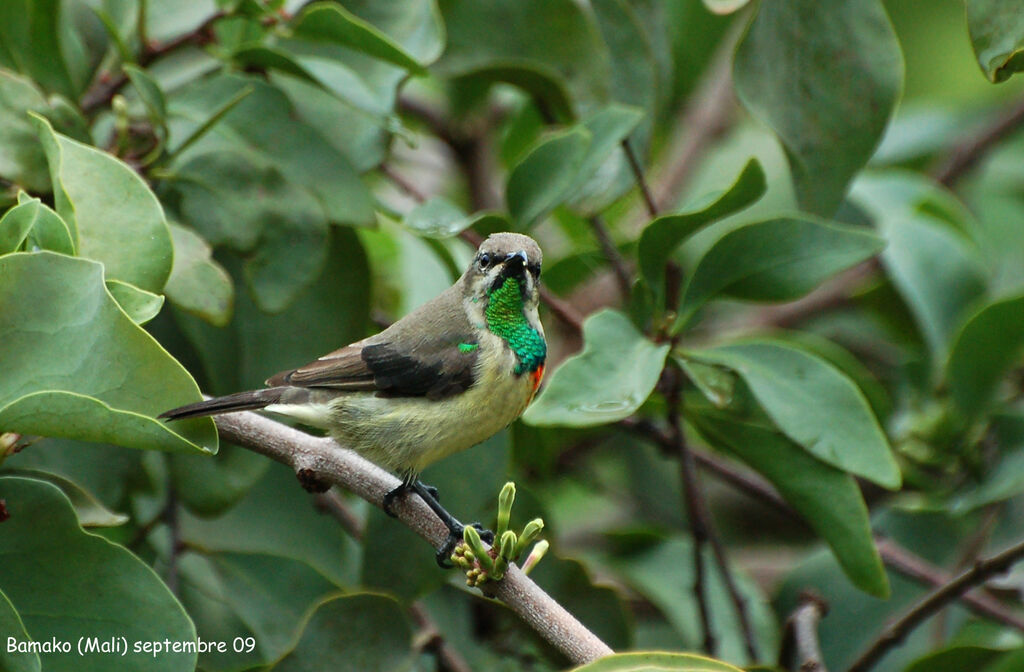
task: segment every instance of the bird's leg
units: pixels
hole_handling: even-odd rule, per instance
[[[410,486],[441,520],[449,530],[449,535],[445,542],[437,552],[435,558],[438,565],[443,568],[452,568],[449,558],[456,545],[463,540],[463,531],[465,526],[447,511],[439,502],[436,496],[437,490],[416,479]],[[489,544],[494,542],[494,533],[486,529],[478,522],[475,522],[470,525],[479,531],[482,540]]]
[[[396,498],[403,495],[412,489],[413,484],[416,480],[415,475],[411,473],[405,473],[399,486],[396,487],[385,494],[382,499],[381,508],[387,515],[394,518],[396,515],[391,509],[393,503]]]

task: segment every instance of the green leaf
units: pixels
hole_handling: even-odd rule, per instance
[[[205,320],[215,326],[225,326],[230,319],[234,301],[234,286],[230,277],[220,264],[212,259],[210,247],[203,238],[190,229],[171,222],[170,228],[174,245],[174,262],[171,273],[165,287],[165,292],[170,301],[180,308]]]
[[[893,171],[862,177],[855,187],[854,200],[870,212],[879,232],[886,240],[886,248],[880,257],[884,268],[912,314],[932,356],[936,369],[947,359],[951,341],[966,315],[967,308],[985,292],[988,274],[973,243],[963,233],[974,226],[958,201],[923,178],[907,173]]]
[[[75,255],[76,244],[71,230],[66,222],[55,212],[37,198],[33,198],[21,191],[18,198],[20,206],[34,201],[38,206],[32,227],[28,232],[25,242],[24,249],[28,251],[47,250],[69,255]]]
[[[62,45],[68,33],[61,30],[61,0],[10,0],[0,3],[0,44],[22,73],[41,85],[47,92],[57,92],[70,99],[77,99],[80,86],[84,86],[85,82],[75,82],[65,60]]]
[[[630,652],[610,655],[585,665],[573,668],[572,672],[720,672],[741,672],[740,668],[735,667],[726,663],[695,654],[656,652]]]
[[[0,117],[5,121],[0,127],[0,175],[34,192],[48,191],[50,183],[46,163],[46,158],[39,144],[37,135],[28,115],[29,111],[44,113],[49,107],[43,95],[32,81],[9,71],[0,69]],[[0,11],[0,17],[11,6],[6,4]],[[1,35],[8,26],[0,26]]]
[[[961,672],[968,670],[983,672],[987,669],[988,665],[1005,654],[1004,650],[983,646],[961,644],[947,647],[932,652],[915,661],[905,668],[904,672]]]
[[[123,69],[139,96],[149,115],[151,122],[158,127],[164,127],[167,115],[167,103],[163,92],[153,77],[146,71],[132,64],[124,64]]]
[[[813,530],[826,541],[848,578],[860,589],[876,597],[885,598],[889,593],[889,582],[872,537],[867,507],[853,477],[819,460],[777,432],[754,424],[749,424],[722,412],[702,409],[698,413],[690,403],[687,418],[707,441],[731,452],[770,481],[788,503],[804,517]]]
[[[171,270],[173,251],[170,235],[160,203],[143,180],[129,167],[111,155],[56,133],[45,119],[35,116],[34,120],[49,163],[57,212],[77,233],[79,255],[103,262],[107,279],[121,280],[151,292],[161,292]]]
[[[861,391],[846,375],[825,360],[807,351],[781,341],[761,339],[743,341],[713,348],[691,351],[686,353],[699,361],[728,367],[744,379],[759,403],[784,434],[822,461],[891,489],[900,488],[901,475],[885,435]]]
[[[212,516],[220,514],[235,504],[251,490],[265,475],[270,462],[262,456],[232,444],[222,444],[215,456],[176,454],[169,457],[169,473],[179,499],[193,512],[201,516]]]
[[[899,96],[903,77],[903,65],[898,40],[880,0],[850,0],[823,13],[818,0],[764,0],[737,50],[734,63],[734,76],[738,95],[748,109],[773,129],[786,149],[792,171],[795,193],[802,209],[821,216],[833,216],[853,175],[865,165],[879,142]]]
[[[111,511],[91,493],[74,481],[58,474],[35,469],[20,469],[16,468],[11,470],[5,469],[6,474],[14,475],[48,482],[59,488],[70,501],[75,511],[79,524],[83,527],[113,527],[122,525],[130,520],[127,515]]]
[[[356,50],[406,69],[415,74],[425,74],[424,64],[420,63],[387,35],[345,9],[333,3],[322,2],[313,4],[304,9],[295,21],[293,29],[296,36],[307,39],[329,41]]]
[[[9,209],[0,220],[0,255],[7,254],[18,250],[35,224],[38,215],[40,203],[39,199],[32,199],[24,203],[21,203]]]
[[[181,600],[196,623],[197,634],[202,640],[232,642],[237,637],[251,637],[254,650],[245,645],[240,652],[230,645],[224,653],[213,651],[199,655],[200,668],[209,672],[244,669],[269,664],[287,653],[294,645],[305,623],[306,613],[325,597],[338,591],[337,587],[306,564],[280,556],[238,553],[186,553],[178,560],[181,579]]]
[[[980,67],[991,82],[996,83],[1007,80],[1011,75],[1024,69],[1024,15],[1018,2],[1014,0],[966,0],[967,19],[972,45]]]
[[[544,390],[522,417],[526,423],[539,426],[590,426],[611,423],[629,416],[644,403],[658,381],[669,349],[669,345],[657,345],[646,339],[621,312],[604,310],[587,318],[583,326],[584,350],[564,362],[554,373]]]
[[[0,484],[11,517],[0,526],[0,546],[3,550],[4,570],[0,575],[0,588],[20,615],[26,632],[36,641],[70,641],[75,648],[81,636],[105,639],[125,637],[130,646],[137,641],[194,641],[196,634],[193,625],[179,603],[153,570],[125,549],[80,529],[69,501],[53,484],[17,477],[1,477]],[[156,657],[151,653],[134,653],[130,647],[126,656],[117,658],[117,670],[192,671],[196,662],[196,653],[165,653]],[[44,653],[39,656],[46,670],[85,672],[111,669],[111,662],[102,654],[80,656],[61,653]]]
[[[0,650],[0,668],[6,672],[41,672],[41,667],[39,655],[33,652],[22,653],[9,651],[6,639],[4,645]],[[0,631],[8,638],[13,636],[17,642],[26,642],[31,641],[25,630],[17,611],[4,594],[0,590]]]
[[[276,672],[318,672],[327,668],[339,672],[364,672],[368,670],[390,670],[411,669],[413,662],[412,629],[401,606],[393,598],[369,593],[359,593],[333,598],[322,602],[310,615],[300,638],[294,649],[270,668]]]
[[[579,123],[591,134],[591,140],[577,174],[575,183],[568,190],[570,207],[584,215],[596,214],[634,185],[635,179],[626,161],[622,145],[644,118],[644,109],[613,103]]]
[[[672,537],[649,546],[613,556],[610,562],[616,573],[633,589],[657,607],[680,636],[686,647],[699,648],[702,643],[699,608],[692,589],[695,579],[693,540],[687,537]],[[749,664],[741,626],[721,573],[708,548],[703,553],[707,573],[704,582],[712,627],[717,639],[716,656],[737,664]],[[778,648],[779,627],[765,597],[750,577],[733,566],[730,571],[744,601],[754,631],[755,647],[763,655]]]
[[[641,272],[647,284],[658,292],[664,291],[664,275],[665,265],[680,244],[703,227],[749,206],[761,197],[766,189],[765,174],[758,161],[751,158],[730,187],[708,199],[699,207],[688,211],[659,216],[644,228],[639,242],[638,255]]]
[[[506,187],[506,197],[510,213],[521,229],[530,227],[569,197],[592,141],[592,136],[586,129],[578,126],[549,137],[539,143],[511,170]]]
[[[964,484],[961,493],[950,501],[950,510],[954,513],[960,515],[996,502],[1003,502],[1024,492],[1024,416],[1010,412],[993,414],[990,421],[988,433],[994,445],[999,446],[1000,457],[989,466],[985,475],[979,482],[970,481]]]
[[[106,284],[108,291],[126,314],[137,324],[142,325],[149,321],[158,314],[164,302],[164,297],[141,289],[131,284],[116,280],[107,280]]]
[[[952,396],[961,411],[969,418],[979,415],[993,402],[1000,384],[1019,360],[1024,344],[1024,293],[987,304],[974,313],[961,328],[952,346],[946,374]]]
[[[884,242],[873,234],[860,228],[833,224],[818,220],[793,216],[749,224],[733,229],[718,239],[699,261],[688,281],[682,296],[676,329],[686,324],[704,303],[722,294],[749,301],[786,301],[795,299],[811,291],[827,278],[872,256],[883,248]]]
[[[11,356],[5,359],[5,371],[0,383],[0,424],[6,431],[105,442],[145,449],[217,451],[217,439],[213,423],[207,417],[168,425],[153,419],[160,412],[202,397],[194,381],[176,361],[121,311],[103,283],[103,267],[98,263],[47,252],[13,254],[0,258],[0,339]]]

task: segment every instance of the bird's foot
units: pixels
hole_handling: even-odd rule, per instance
[[[404,479],[400,485],[385,494],[382,500],[382,510],[391,517],[398,517],[392,510],[392,505],[397,498],[404,495],[410,491],[417,492],[431,508],[434,508],[428,498],[423,496],[424,491],[433,501],[439,505],[439,496],[438,489],[433,486],[425,484],[421,481],[417,480]]]

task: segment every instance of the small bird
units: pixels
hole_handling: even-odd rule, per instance
[[[438,504],[436,490],[418,481],[419,472],[435,461],[478,444],[505,428],[521,415],[538,389],[543,374],[547,348],[538,310],[542,253],[537,243],[526,235],[496,232],[481,244],[468,269],[451,287],[378,334],[336,350],[300,368],[279,373],[265,382],[269,387],[206,400],[163,412],[159,418],[176,419],[258,409],[289,416],[309,425],[327,430],[334,439],[401,477],[403,483],[385,496],[383,504],[387,512],[394,498],[412,489],[446,522],[450,532],[449,544],[438,553],[439,564],[462,536],[463,526]]]

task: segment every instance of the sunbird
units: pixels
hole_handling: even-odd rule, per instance
[[[462,537],[463,526],[438,503],[436,490],[418,481],[419,472],[435,461],[478,444],[505,428],[521,415],[534,396],[543,376],[547,347],[538,311],[542,254],[537,242],[526,235],[498,232],[488,237],[480,246],[467,270],[451,287],[379,333],[339,349],[301,367],[276,374],[266,381],[267,388],[230,394],[165,411],[160,418],[177,419],[259,409],[291,417],[327,431],[333,439],[400,477],[403,482],[383,498],[385,512],[396,497],[414,490],[443,520],[450,531],[449,543],[438,552],[439,564]]]

